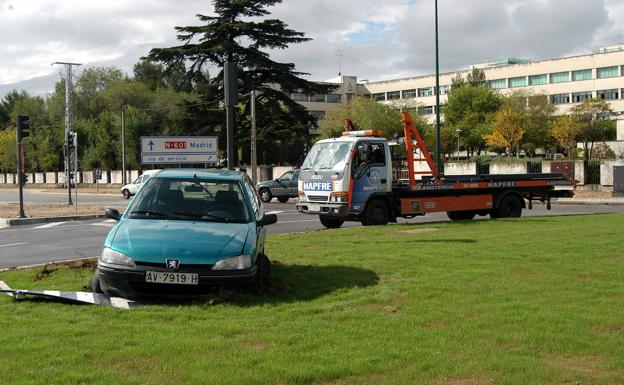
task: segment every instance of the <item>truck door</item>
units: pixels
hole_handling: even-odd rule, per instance
[[[293,172],[293,176],[290,185],[290,194],[293,198],[298,196],[298,184],[299,174],[299,170],[297,170]]]
[[[353,179],[351,210],[355,212],[359,212],[363,211],[369,198],[373,195],[383,195],[390,191],[390,186],[388,160],[387,142],[382,139],[377,141],[361,141],[356,144],[356,156],[352,164],[351,174]]]
[[[276,181],[274,190],[273,195],[278,196],[290,196],[291,186],[291,182],[293,178],[293,171],[289,171],[281,175]]]

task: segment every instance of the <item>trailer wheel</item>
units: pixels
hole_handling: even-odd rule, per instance
[[[339,228],[344,222],[344,220],[337,218],[326,216],[319,215],[319,217],[321,224],[325,227],[329,229]]]
[[[471,220],[477,215],[476,211],[448,211],[447,214],[448,218],[452,220],[452,221],[465,220]]]
[[[500,203],[498,208],[492,211],[491,218],[516,218],[521,216],[522,212],[522,201],[515,195],[506,195]]]
[[[387,224],[389,219],[388,210],[387,206],[382,200],[376,199],[369,203],[365,211],[362,223],[364,226],[385,225]]]

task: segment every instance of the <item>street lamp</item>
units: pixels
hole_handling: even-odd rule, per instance
[[[460,138],[461,128],[460,130],[459,128],[455,130],[455,132],[457,136],[457,161],[459,161],[460,151]]]

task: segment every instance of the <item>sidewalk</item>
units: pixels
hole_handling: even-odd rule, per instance
[[[560,198],[552,201],[553,204],[574,205],[604,205],[619,206],[624,205],[624,197],[603,197],[599,198],[581,197],[575,198]]]

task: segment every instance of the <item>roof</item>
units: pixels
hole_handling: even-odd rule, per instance
[[[197,178],[213,180],[218,180],[237,181],[242,180],[245,172],[223,169],[197,169],[185,168],[183,169],[166,169],[160,172],[156,176],[159,178]]]

